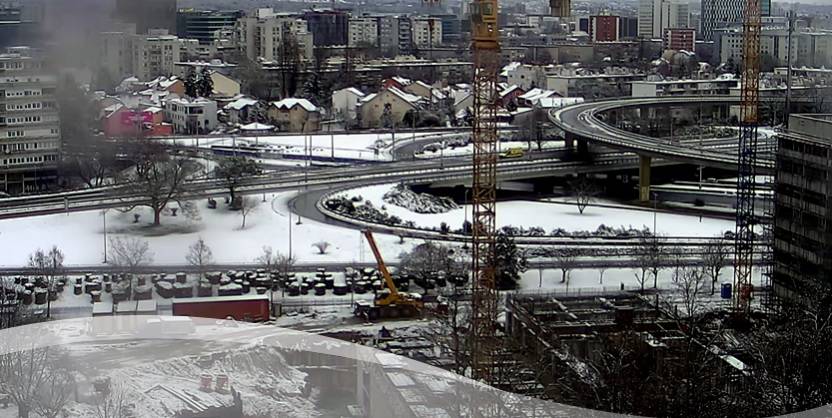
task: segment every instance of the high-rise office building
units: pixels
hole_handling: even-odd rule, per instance
[[[668,28],[688,28],[690,24],[688,2],[681,0],[640,0],[638,12],[639,23],[638,36],[644,38],[659,39],[663,38],[664,30]]]
[[[137,33],[142,34],[146,33],[150,29],[166,29],[172,34],[177,33],[177,0],[116,0],[115,18],[125,23],[135,23]]]
[[[599,15],[590,17],[588,26],[590,39],[595,42],[606,42],[617,41],[619,38],[619,16]]]
[[[0,191],[11,194],[19,194],[47,189],[56,182],[61,146],[61,140],[59,118],[55,95],[58,78],[46,68],[43,59],[34,51],[25,47],[14,47],[0,54]]]
[[[302,18],[307,22],[308,30],[312,35],[315,46],[321,46],[348,45],[349,13],[343,10],[313,10],[305,12]]]
[[[206,11],[190,9],[178,10],[177,16],[176,33],[180,38],[197,39],[200,44],[211,44],[214,40],[219,39],[219,34],[226,30],[233,29],[238,19],[243,15],[241,11]]]
[[[701,14],[699,28],[699,37],[706,41],[713,41],[713,30],[715,29],[733,26],[741,24],[744,18],[744,11],[746,0],[701,0],[700,7]],[[771,0],[761,0],[760,3],[762,16],[770,16],[771,12]]]
[[[571,0],[549,0],[549,8],[551,16],[560,17],[567,17],[571,16]]]

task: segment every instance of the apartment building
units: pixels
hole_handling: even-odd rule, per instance
[[[61,141],[59,118],[55,95],[58,78],[45,67],[43,59],[34,51],[24,47],[10,48],[0,55],[0,192],[14,195],[44,190],[55,184],[57,177],[57,167],[60,159]]]
[[[235,40],[240,52],[255,62],[259,57],[266,61],[278,62],[293,58],[287,55],[290,51],[285,47],[290,41],[295,43],[301,61],[310,61],[313,57],[313,36],[308,29],[306,21],[290,14],[276,13],[271,9],[259,9],[251,15],[240,18],[237,22],[235,29]]]

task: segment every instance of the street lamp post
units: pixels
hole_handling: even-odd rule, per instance
[[[102,211],[103,223],[103,250],[104,258],[103,263],[106,264],[108,263],[107,256],[107,234],[106,217],[107,209],[103,209]]]

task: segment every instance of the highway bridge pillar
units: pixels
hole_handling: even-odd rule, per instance
[[[574,149],[575,135],[569,132],[566,132],[564,137],[565,145],[566,150],[570,150]]]
[[[577,151],[579,156],[585,157],[589,154],[588,141],[585,139],[581,138],[577,139]]]
[[[651,167],[651,157],[642,155],[639,155],[639,200],[642,202],[650,202]]]

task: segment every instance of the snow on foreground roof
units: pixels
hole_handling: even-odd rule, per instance
[[[320,400],[320,393],[364,393],[375,409],[366,411],[368,417],[388,417],[394,405],[407,416],[426,417],[457,416],[472,404],[466,400],[477,399],[476,409],[485,410],[510,407],[526,416],[532,410],[558,416],[586,416],[592,411],[502,391],[439,368],[400,356],[392,367],[374,357],[380,350],[306,332],[270,326],[202,318],[146,316],[120,315],[57,321],[2,330],[0,337],[9,342],[1,354],[51,347],[49,353],[66,357],[72,365],[110,383],[127,402],[131,417],[195,416],[332,416],[331,402],[355,403],[355,395]],[[96,396],[69,397],[63,407],[67,416],[96,417],[100,404]],[[67,379],[68,393],[81,392],[79,386],[89,387],[89,382]],[[4,416],[16,415],[16,406],[4,409]],[[309,369],[314,369],[316,379],[309,379]]]
[[[296,106],[300,106],[304,108],[307,112],[314,112],[318,110],[318,108],[306,99],[300,98],[287,98],[276,102],[272,102],[272,106],[282,109],[290,110]]]

